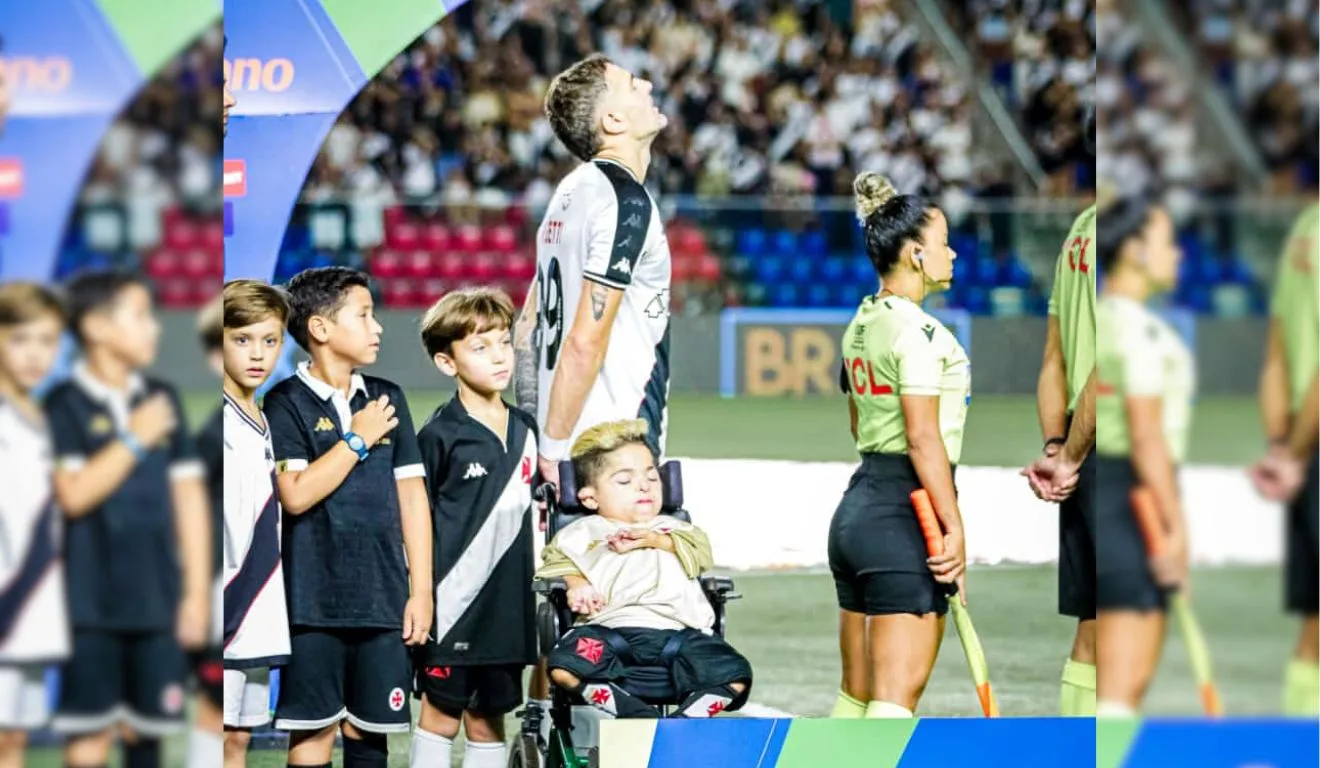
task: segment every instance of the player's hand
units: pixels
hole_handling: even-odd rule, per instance
[[[544,456],[538,455],[538,467],[543,482],[553,484],[557,492],[559,488],[559,462],[549,459]]]
[[[575,614],[589,617],[594,615],[604,608],[607,603],[603,596],[589,583],[569,590],[568,595],[568,603],[570,608]]]
[[[1249,475],[1258,493],[1268,499],[1280,502],[1290,502],[1300,490],[1305,481],[1305,463],[1295,459],[1283,449],[1274,449],[1249,469]]]
[[[205,645],[211,619],[208,595],[203,594],[195,597],[186,597],[181,601],[176,618],[176,637],[181,647],[187,650],[198,650]]]
[[[927,565],[938,582],[946,584],[955,583],[959,584],[959,592],[963,591],[962,585],[963,581],[961,577],[965,569],[965,544],[961,531],[956,530],[945,533],[944,538],[944,546],[942,555],[927,558]]]
[[[405,645],[421,645],[426,643],[433,620],[433,604],[429,595],[424,594],[411,596],[405,605],[402,635]]]
[[[144,447],[153,448],[160,444],[173,432],[177,425],[177,415],[169,397],[163,393],[157,393],[135,408],[130,416],[129,430]]]
[[[351,423],[351,431],[361,436],[370,449],[398,425],[398,421],[395,415],[395,407],[390,404],[388,394],[381,397],[369,403],[360,411],[354,414]]]
[[[1061,502],[1070,496],[1075,490],[1080,479],[1080,465],[1065,459],[1059,450],[1048,451],[1019,473],[1028,479],[1029,485],[1038,498],[1051,502]]]
[[[1157,584],[1166,588],[1184,588],[1187,582],[1189,570],[1189,543],[1185,531],[1177,531],[1168,536],[1163,554],[1150,559],[1151,570]]]

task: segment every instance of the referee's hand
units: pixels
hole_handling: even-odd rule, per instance
[[[966,605],[965,572],[965,543],[961,530],[945,532],[943,554],[927,558],[927,564],[937,582],[945,584],[956,583],[961,601]]]

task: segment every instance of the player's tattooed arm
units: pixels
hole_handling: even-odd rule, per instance
[[[606,287],[597,283],[592,283],[590,292],[592,315],[595,320],[599,321],[604,317],[606,301],[608,295],[608,291]]]
[[[514,326],[513,341],[515,355],[514,386],[516,406],[535,417],[537,413],[539,349],[536,344],[536,338],[538,296],[537,283],[533,281]]]

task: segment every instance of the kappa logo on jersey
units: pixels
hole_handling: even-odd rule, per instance
[[[593,664],[599,664],[603,654],[604,645],[602,641],[591,638],[584,637],[579,639],[577,643],[575,653],[582,658]]]
[[[623,226],[629,228],[638,228],[642,226],[643,222],[642,217],[638,214],[634,213],[624,222]]]
[[[520,469],[522,482],[530,484],[532,477],[532,462],[530,457],[524,456],[521,461]]]
[[[389,693],[388,703],[392,711],[401,711],[405,705],[406,701],[404,692],[401,688],[396,687]]]
[[[479,463],[473,462],[468,465],[463,478],[465,480],[482,477],[486,476],[488,474],[486,469]]]
[[[629,197],[624,201],[624,205],[626,205],[641,208],[647,207],[647,201],[640,197]]]
[[[624,274],[631,274],[632,267],[626,258],[620,258],[611,268],[611,269]]]
[[[334,431],[335,429],[333,422],[327,417],[322,416],[318,419],[314,428],[316,432]]]
[[[113,425],[109,417],[103,414],[98,414],[92,418],[88,426],[89,432],[93,435],[99,436],[108,434],[113,431]]]

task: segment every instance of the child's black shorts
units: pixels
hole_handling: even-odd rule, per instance
[[[464,710],[483,716],[502,716],[514,711],[523,703],[523,664],[450,666],[419,664],[417,668],[416,690],[433,706],[455,718]]]
[[[583,625],[574,628],[563,637],[547,657],[548,668],[565,670],[584,682],[614,682],[624,688],[630,668],[662,666],[661,658],[667,644],[679,634],[682,641],[669,666],[672,684],[680,701],[695,692],[740,682],[747,687],[727,710],[732,711],[744,703],[751,688],[752,670],[748,660],[718,635],[707,635],[696,630],[663,630],[644,628],[616,628],[612,630],[627,643],[632,660],[623,659],[612,645],[606,629],[593,625]]]
[[[413,672],[410,655],[398,629],[326,629],[294,627],[291,634],[291,659],[281,671],[279,696],[275,716],[275,727],[282,730],[298,731],[319,730],[345,719],[362,731],[376,733],[407,732],[412,718],[409,706]]]
[[[59,703],[53,726],[57,732],[75,735],[94,734],[122,721],[143,735],[158,737],[180,731],[185,725],[185,699],[186,657],[172,630],[141,633],[125,633],[97,630],[74,630],[71,658],[63,665],[60,677]]]
[[[1097,461],[1094,448],[1083,462],[1079,471],[1079,482],[1072,495],[1059,505],[1058,522],[1059,534],[1058,613],[1085,621],[1095,619],[1097,606],[1096,563],[1097,518],[1096,513]]]
[[[842,610],[869,615],[910,614],[921,615],[932,613],[943,616],[948,610],[948,595],[956,591],[956,587],[939,583],[928,569],[926,545],[909,495],[921,486],[908,456],[897,454],[865,454],[831,521],[828,540],[828,555],[839,606]]]
[[[218,709],[223,709],[224,703],[224,673],[223,652],[222,648],[209,648],[203,651],[190,654],[194,673],[197,682],[199,694],[203,696]]]
[[[1165,610],[1168,592],[1155,583],[1144,538],[1131,503],[1131,493],[1140,484],[1130,458],[1098,457],[1096,465],[1096,605],[1099,610],[1129,610],[1134,611]]]
[[[1320,611],[1320,587],[1315,576],[1320,569],[1320,452],[1310,461],[1304,486],[1287,510],[1287,533],[1285,563],[1285,598],[1287,611],[1312,615]]]

